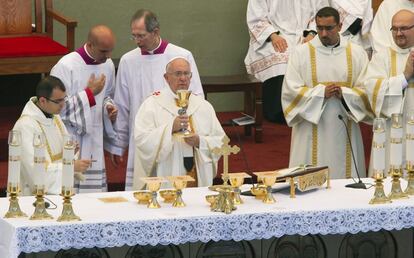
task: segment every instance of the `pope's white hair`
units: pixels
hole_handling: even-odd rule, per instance
[[[188,64],[190,67],[190,64],[186,57],[182,56],[176,56],[172,58],[171,58],[167,64],[166,67],[166,71],[167,73],[171,64],[174,60],[181,59],[185,60]]]

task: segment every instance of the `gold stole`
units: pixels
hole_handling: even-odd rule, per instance
[[[347,67],[347,82],[319,82],[317,76],[316,55],[316,51],[314,46],[308,43],[310,53],[311,71],[313,88],[319,84],[329,85],[330,84],[336,84],[342,87],[346,87],[353,88],[352,81],[353,76],[352,67],[352,53],[351,44],[348,44],[346,49]],[[316,166],[318,162],[318,125],[313,125],[312,130],[312,165]],[[352,155],[349,141],[347,141],[346,148],[346,178],[351,178],[351,161]],[[348,119],[347,125],[347,129],[349,133],[351,139],[352,133],[352,121]],[[359,95],[362,97],[363,93],[362,91]]]

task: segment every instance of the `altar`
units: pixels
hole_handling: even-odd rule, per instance
[[[265,204],[253,197],[243,196],[244,204],[238,205],[236,210],[229,214],[211,212],[204,196],[214,193],[205,188],[189,188],[183,190],[183,198],[187,206],[182,208],[173,208],[158,198],[162,207],[158,209],[149,209],[144,205],[137,204],[131,192],[116,192],[74,195],[73,202],[75,212],[83,220],[78,222],[32,221],[27,218],[13,219],[0,218],[0,257],[94,257],[264,257],[324,257],[328,258],[363,257],[405,258],[413,256],[414,197],[404,200],[394,201],[390,204],[372,205],[367,204],[373,195],[374,188],[366,190],[344,188],[351,180],[331,180],[331,189],[322,188],[306,193],[297,193],[296,198],[290,198],[288,190],[273,194],[277,201],[273,204]],[[32,205],[35,197],[20,197],[20,208],[30,216],[34,209]],[[61,214],[62,200],[60,196],[47,196],[58,205],[58,209],[47,211],[56,218]],[[8,198],[0,198],[0,216],[4,215],[8,208]],[[122,197],[123,202],[104,202],[99,199],[105,197]],[[390,189],[389,178],[385,187],[387,194]],[[362,181],[373,183],[372,179],[367,178]],[[243,190],[249,189],[251,185],[244,185]],[[403,188],[407,184],[403,180]]]

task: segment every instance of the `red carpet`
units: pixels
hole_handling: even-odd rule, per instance
[[[263,143],[255,143],[253,131],[251,136],[245,136],[243,127],[224,126],[224,128],[231,141],[231,145],[237,145],[243,149],[238,154],[230,156],[229,161],[229,172],[249,172],[273,170],[286,167],[288,166],[290,146],[290,137],[291,129],[286,126],[265,122],[263,125]],[[12,128],[14,123],[18,118],[23,107],[0,107],[0,189],[4,189],[7,181],[7,162],[8,150],[7,143],[8,131]],[[109,189],[112,191],[124,189],[126,158],[125,156],[124,161],[119,167],[114,168],[107,154],[106,160]],[[367,164],[368,164],[372,135],[370,126],[361,124],[363,135]],[[233,112],[229,113],[219,113],[219,119],[222,123],[230,119],[241,116],[239,112]],[[222,162],[219,163],[219,174],[222,170]]]

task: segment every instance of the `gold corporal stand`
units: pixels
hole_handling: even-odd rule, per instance
[[[66,221],[81,221],[80,217],[75,214],[73,210],[71,199],[72,196],[74,196],[73,189],[66,190],[62,188],[61,196],[63,197],[63,207],[61,216],[58,217],[57,221],[61,222]]]
[[[145,182],[147,185],[148,190],[151,192],[151,199],[150,199],[148,204],[147,207],[152,209],[156,209],[161,207],[157,200],[157,192],[160,188],[161,187],[161,183],[165,181],[166,180],[162,177],[145,177],[140,179]]]
[[[12,184],[8,184],[7,191],[9,193],[10,197],[9,202],[10,202],[8,211],[5,215],[4,218],[16,218],[27,217],[27,215],[23,212],[21,211],[18,200],[18,197],[17,197],[20,191],[20,187],[18,185],[16,186],[12,186]]]
[[[251,176],[244,172],[240,172],[242,173],[230,173],[229,176],[230,184],[233,188],[234,194],[234,204],[237,205],[243,204],[243,201],[240,196],[241,193],[240,186],[243,185],[245,177],[246,178],[250,178]]]
[[[383,180],[384,179],[382,171],[381,173],[376,173],[374,172],[375,185],[375,189],[374,196],[370,201],[369,204],[380,204],[391,203],[392,201],[386,195],[384,191]]]
[[[185,207],[186,205],[183,200],[182,197],[182,191],[185,187],[186,188],[188,180],[189,181],[195,181],[195,179],[190,176],[186,175],[182,175],[184,176],[170,176],[166,178],[171,182],[172,182],[173,187],[176,189],[176,196],[174,201],[173,202],[172,206],[175,207]]]
[[[44,186],[35,186],[35,193],[36,197],[35,206],[35,210],[33,214],[30,218],[30,220],[49,220],[54,218],[49,214],[48,214],[46,210],[44,198],[45,190]]]

